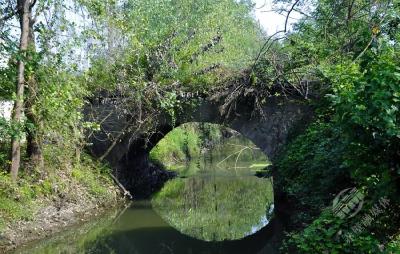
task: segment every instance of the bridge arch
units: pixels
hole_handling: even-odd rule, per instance
[[[134,135],[128,132],[124,134],[109,152],[105,158],[111,165],[118,180],[129,189],[135,192],[153,192],[164,181],[171,177],[169,173],[155,167],[150,163],[149,154],[153,147],[168,133],[182,124],[190,122],[206,122],[225,126],[238,132],[251,141],[264,152],[269,159],[273,161],[281,148],[287,141],[293,129],[301,129],[313,117],[312,109],[305,103],[287,98],[271,97],[264,105],[260,114],[252,115],[253,109],[244,102],[237,106],[233,117],[226,118],[220,114],[220,103],[205,99],[195,107],[189,107],[183,110],[176,118],[174,123],[161,112],[159,116],[162,120],[151,133],[144,132]],[[99,157],[109,149],[111,143],[106,133],[120,132],[124,125],[121,119],[117,117],[102,126],[103,133],[98,133],[96,137],[91,140],[93,144],[90,148],[93,154]],[[92,105],[90,116],[96,115],[100,119],[107,113],[107,104]]]

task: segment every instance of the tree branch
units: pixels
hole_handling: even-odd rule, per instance
[[[281,30],[276,32],[270,36],[261,48],[251,68],[251,70],[253,70],[262,54],[264,53],[266,48],[268,49],[270,47],[267,47],[269,42],[277,35],[281,33],[286,33],[287,31],[288,23],[291,12],[293,11],[296,6],[300,1],[301,0],[296,0],[288,11],[286,16],[284,30]],[[274,39],[273,41],[275,41]]]
[[[299,2],[300,2],[300,0],[296,0],[289,10],[286,16],[285,25],[284,31],[286,34],[287,30],[287,29],[289,17],[291,13]]]

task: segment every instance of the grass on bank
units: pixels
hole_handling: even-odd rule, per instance
[[[64,151],[55,147],[44,150],[45,162],[45,167],[44,172],[21,170],[19,177],[18,183],[13,183],[9,175],[6,171],[8,162],[4,160],[0,167],[0,232],[10,223],[22,220],[32,220],[36,212],[41,208],[56,202],[68,202],[75,203],[92,202],[101,203],[114,200],[116,196],[114,186],[112,180],[109,175],[109,168],[103,164],[95,161],[85,154],[82,155],[79,163],[67,159],[62,155]],[[2,147],[0,154],[3,155],[8,151]]]

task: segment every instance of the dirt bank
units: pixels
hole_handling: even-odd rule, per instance
[[[65,230],[67,228],[79,224],[103,213],[107,210],[124,203],[125,201],[120,198],[117,190],[115,188],[115,200],[100,201],[83,199],[78,202],[62,202],[62,200],[53,201],[43,200],[43,203],[34,215],[32,220],[26,221],[19,221],[8,224],[2,232],[0,232],[0,253],[4,253],[11,252],[18,247],[21,247],[33,241],[48,237]]]

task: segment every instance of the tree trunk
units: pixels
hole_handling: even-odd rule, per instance
[[[26,102],[25,106],[26,110],[26,115],[28,122],[32,124],[34,128],[27,128],[27,156],[29,157],[31,166],[40,170],[42,170],[44,166],[42,151],[42,144],[40,134],[41,126],[42,128],[41,122],[37,115],[34,114],[33,108],[37,100],[38,84],[34,74],[30,74],[27,77],[27,86],[28,90]],[[35,21],[30,14],[29,24],[28,45],[30,52],[35,52],[36,50],[35,44],[34,27]],[[26,58],[30,59],[29,56]]]
[[[18,0],[17,6],[19,14],[21,34],[20,39],[20,48],[19,46],[20,55],[18,63],[17,81],[16,90],[16,97],[13,110],[12,116],[12,120],[14,124],[21,122],[21,117],[23,113],[24,96],[25,74],[25,69],[26,53],[28,46],[29,25],[30,7],[30,0]],[[11,154],[11,166],[10,171],[12,179],[16,181],[18,176],[18,172],[20,167],[21,151],[21,143],[19,137],[12,137],[11,143],[12,147]]]

